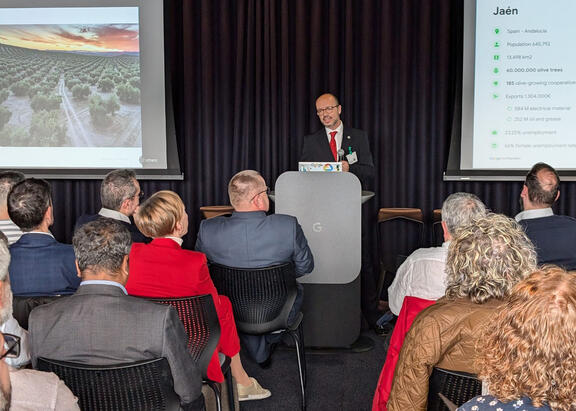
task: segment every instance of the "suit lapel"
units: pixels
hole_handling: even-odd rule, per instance
[[[353,134],[351,134],[349,129],[345,127],[344,126],[343,132],[342,145],[342,149],[344,152],[344,160],[346,160],[346,155],[350,154],[349,146],[350,147],[352,152],[356,151],[354,143],[354,138]]]

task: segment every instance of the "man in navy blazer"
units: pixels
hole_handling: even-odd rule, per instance
[[[567,270],[576,270],[576,219],[569,216],[555,215],[551,206],[556,202],[560,195],[559,186],[560,179],[555,169],[546,163],[536,163],[526,177],[521,195],[521,202],[524,210],[515,217],[535,246],[539,264],[556,264]]]
[[[292,216],[280,214],[265,215],[269,208],[268,189],[264,180],[258,172],[251,170],[245,170],[235,175],[230,181],[228,189],[231,204],[235,210],[231,217],[222,216],[202,221],[197,238],[196,250],[205,253],[209,261],[226,266],[242,268],[261,268],[288,262],[294,262],[296,278],[313,271],[314,259],[306,238],[296,218]],[[275,341],[273,337],[249,336],[238,333],[251,356],[259,363],[265,363],[270,353],[270,344]],[[302,303],[302,287],[298,283],[299,291],[288,321],[299,311]]]
[[[313,134],[304,137],[300,160],[304,162],[334,162],[341,158],[343,171],[352,173],[357,176],[365,190],[371,188],[374,176],[374,165],[368,140],[365,131],[344,126],[340,118],[342,107],[336,97],[331,94],[322,94],[316,101],[316,108],[317,114],[324,128]]]
[[[71,245],[59,243],[48,229],[53,223],[53,215],[50,185],[47,181],[33,178],[29,178],[15,185],[8,196],[8,212],[11,220],[22,230],[23,234],[18,241],[10,246],[11,261],[9,268],[10,279],[13,295],[18,296],[61,295],[74,293],[80,282],[76,272],[74,251]]]
[[[149,243],[151,239],[143,235],[134,224],[132,220],[132,216],[137,209],[141,198],[143,194],[141,190],[134,171],[126,169],[114,170],[107,174],[101,184],[101,202],[102,206],[98,214],[85,214],[79,217],[75,225],[75,230],[79,227],[88,222],[101,218],[110,218],[118,221],[126,227],[130,232],[133,242],[140,242]]]

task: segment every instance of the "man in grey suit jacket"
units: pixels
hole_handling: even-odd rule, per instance
[[[111,219],[98,219],[82,226],[76,232],[73,239],[76,262],[82,281],[77,292],[64,300],[37,307],[31,314],[29,323],[32,362],[35,367],[38,357],[95,365],[110,365],[163,357],[167,359],[171,370],[175,392],[179,395],[182,409],[191,410],[204,410],[204,401],[201,391],[202,384],[201,375],[187,348],[187,334],[175,310],[171,307],[128,296],[124,287],[128,278],[128,256],[132,240],[129,231],[118,222]]]
[[[264,180],[258,172],[251,170],[245,170],[235,175],[230,181],[228,189],[231,204],[235,210],[231,217],[222,216],[202,221],[197,238],[196,250],[205,253],[210,262],[238,268],[261,268],[288,262],[294,262],[296,276],[299,277],[312,271],[314,267],[314,260],[305,236],[295,217],[281,214],[265,215],[269,208],[268,189]],[[271,337],[248,336],[240,334],[242,341],[253,358],[259,363],[264,363],[269,358]],[[299,311],[302,303],[302,288],[298,283],[299,291],[290,315],[289,320]]]

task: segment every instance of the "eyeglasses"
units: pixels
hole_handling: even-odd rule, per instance
[[[333,105],[335,106],[330,106],[323,108],[317,109],[317,114],[320,115],[324,113],[325,112],[331,112],[340,105]]]
[[[262,190],[264,191],[259,192],[251,198],[250,202],[252,202],[255,198],[259,196],[260,194],[265,193],[268,195],[270,194],[270,189],[267,185],[266,190]]]
[[[6,357],[9,358],[17,358],[20,354],[20,337],[15,335],[6,333],[2,333],[4,340],[4,347],[6,351],[0,356],[0,360]]]

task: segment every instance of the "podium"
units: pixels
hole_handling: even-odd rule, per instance
[[[315,267],[313,272],[297,279],[304,287],[303,321],[306,346],[331,348],[348,347],[359,338],[361,323],[360,288],[361,253],[361,215],[362,193],[360,181],[351,173],[309,172],[298,172],[290,171],[282,174],[276,181],[274,197],[276,213],[292,215],[297,218],[305,234],[314,257]]]

